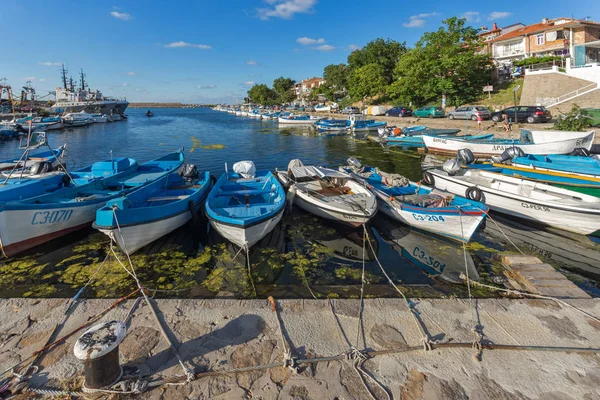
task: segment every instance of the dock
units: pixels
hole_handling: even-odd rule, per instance
[[[599,373],[600,355],[600,302],[596,299],[541,300],[535,299],[409,299],[416,312],[412,314],[403,298],[365,299],[363,310],[359,299],[287,300],[275,301],[276,311],[268,300],[180,299],[152,301],[185,364],[195,372],[195,379],[186,383],[182,368],[159,331],[148,307],[142,301],[136,309],[133,297],[107,313],[101,321],[125,320],[131,314],[127,335],[120,347],[121,363],[127,371],[138,371],[138,375],[169,379],[180,384],[148,388],[135,397],[142,399],[236,399],[249,398],[272,399],[450,399],[600,399]],[[63,320],[66,299],[6,299],[0,301],[0,311],[4,317],[0,333],[0,367],[3,371],[43,347],[55,325]],[[80,392],[83,366],[73,355],[73,347],[82,330],[38,359],[39,372],[31,377],[28,385],[45,393]],[[114,303],[114,299],[79,300],[71,310],[57,337],[73,330]],[[244,373],[232,372],[248,367]]]

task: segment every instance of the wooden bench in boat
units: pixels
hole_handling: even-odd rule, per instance
[[[316,192],[322,195],[327,197],[334,196],[338,196],[348,194],[353,194],[351,188],[344,186],[340,186],[338,187],[325,187],[319,190],[316,190]]]
[[[268,194],[272,193],[272,189],[256,189],[252,190],[243,190],[225,191],[217,193],[216,196],[226,196],[247,195]]]

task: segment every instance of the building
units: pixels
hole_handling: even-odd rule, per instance
[[[514,61],[534,56],[542,56],[551,55],[572,58],[571,66],[581,66],[589,64],[595,64],[599,62],[600,36],[600,24],[586,20],[578,20],[570,18],[560,18],[552,20],[544,18],[541,22],[527,26],[517,28],[494,38],[490,40],[492,47],[492,56],[498,66],[510,66]]]
[[[295,89],[296,94],[297,98],[301,99],[307,97],[311,93],[313,89],[322,86],[326,81],[322,78],[314,77],[312,78],[308,78],[296,84]]]
[[[484,54],[492,54],[492,44],[493,40],[501,36],[518,29],[525,27],[525,25],[521,23],[512,24],[502,28],[498,28],[498,24],[494,22],[491,31],[486,27],[481,27],[482,32],[478,33],[484,43],[481,53]]]

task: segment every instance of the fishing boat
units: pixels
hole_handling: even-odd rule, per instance
[[[4,178],[0,178],[5,179],[39,178],[48,173],[55,171],[57,167],[62,166],[59,158],[63,156],[66,146],[66,144],[55,149],[33,154],[26,152],[18,160],[10,159],[4,161],[0,161],[0,172]],[[64,172],[60,171],[61,175]]]
[[[83,111],[77,112],[69,113],[63,116],[62,118],[64,122],[64,127],[72,127],[85,126],[92,122],[91,119],[91,115],[82,110]]]
[[[134,189],[148,184],[168,174],[177,172],[183,164],[184,158],[183,151],[178,151],[140,165],[135,160],[128,158],[116,158],[95,163],[88,168],[80,170],[78,174],[72,174],[74,183],[53,192],[18,201],[5,203],[0,209],[0,241],[3,254],[10,256],[51,240],[91,225],[95,218],[96,211],[108,201],[125,195]]]
[[[288,187],[293,203],[306,211],[322,218],[357,227],[369,221],[377,211],[377,200],[371,191],[357,182],[347,173],[317,166],[304,166],[300,160],[291,160],[286,171],[277,171],[277,176],[284,186]]]
[[[148,117],[153,117],[154,115],[152,111],[149,110],[144,114]]]
[[[389,136],[385,138],[385,142],[390,146],[402,146],[407,147],[420,148],[424,147],[423,137],[420,135],[413,135],[411,136]],[[484,140],[491,139],[495,134],[480,134],[478,135],[465,135],[456,137],[462,140],[467,141],[471,141]]]
[[[381,128],[387,127],[387,122],[380,121],[370,120],[365,119],[363,115],[356,115],[352,114],[354,115],[350,115],[349,120],[350,121],[349,128],[356,132],[376,131]]]
[[[285,193],[283,188],[272,173],[266,170],[256,171],[254,165],[251,161],[243,161],[235,164],[231,173],[227,171],[218,179],[208,195],[205,206],[207,216],[212,227],[223,237],[238,246],[249,248],[271,231],[280,222],[285,206]]]
[[[423,233],[404,225],[394,223],[391,219],[379,215],[371,221],[383,240],[388,244],[401,256],[409,261],[420,269],[426,274],[437,279],[454,284],[461,284],[465,282],[460,276],[466,272],[471,280],[479,280],[479,275],[472,256],[467,252],[457,242],[436,236]]]
[[[325,106],[315,106],[314,108],[315,112],[330,112],[331,110],[331,106],[327,106],[329,105]]]
[[[108,122],[108,116],[104,114],[95,113],[93,114],[89,114],[91,115],[90,119],[95,123],[104,123]]]
[[[120,248],[126,253],[131,254],[150,243],[182,226],[192,219],[199,212],[212,184],[209,172],[199,174],[194,165],[185,165],[181,174],[169,174],[147,185],[132,191],[125,196],[108,201],[105,206],[97,210],[94,227],[117,241]]]
[[[487,208],[484,204],[459,196],[455,196],[420,185],[410,181],[405,177],[395,174],[389,174],[367,166],[363,166],[355,158],[349,158],[347,166],[340,167],[341,171],[352,174],[355,179],[359,180],[375,194],[382,212],[395,220],[416,228],[463,242],[469,242],[476,229],[481,225],[485,218]]]
[[[497,139],[475,140],[463,140],[459,138],[453,138],[428,135],[423,135],[423,141],[428,151],[434,153],[450,154],[455,155],[459,149],[470,149],[476,157],[485,157],[502,154],[507,148],[518,147],[528,154],[567,154],[572,152],[576,148],[583,148],[590,149],[594,141],[595,133],[591,132],[582,134],[583,137],[575,137],[567,139],[558,139],[555,141],[545,141],[537,143],[527,130],[521,130],[521,135],[520,139]]]
[[[34,129],[43,131],[58,130],[62,129],[64,126],[64,122],[60,116],[56,116],[54,117],[36,117],[32,119],[32,128]]]
[[[293,124],[308,125],[312,125],[316,123],[318,119],[314,119],[307,115],[302,115],[296,116],[298,115],[281,116],[281,114],[278,118],[278,120],[279,124],[286,125]]]
[[[537,155],[527,155],[512,158],[512,164],[514,167],[530,169],[537,171],[550,171],[589,176],[593,177],[600,178],[600,156],[596,155],[586,157],[570,155],[549,155],[545,156]]]
[[[461,168],[457,171],[451,171],[435,169],[424,172],[423,182],[436,188],[485,203],[493,210],[519,218],[536,221],[544,224],[575,233],[587,235],[596,232],[600,229],[600,198],[545,184],[528,180],[512,177],[489,171]]]

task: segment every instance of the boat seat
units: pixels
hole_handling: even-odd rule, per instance
[[[322,189],[315,191],[318,193],[324,196],[330,197],[331,196],[337,196],[349,194],[353,194],[351,188],[344,186],[340,186],[338,187],[326,187]]]
[[[242,190],[226,191],[217,193],[216,196],[227,196],[246,195],[251,195],[268,194],[272,193],[271,189],[257,189],[255,190]]]
[[[156,197],[152,197],[145,200],[149,202],[162,201],[166,201],[181,200],[189,197],[189,195],[182,195],[178,196],[168,196]]]

